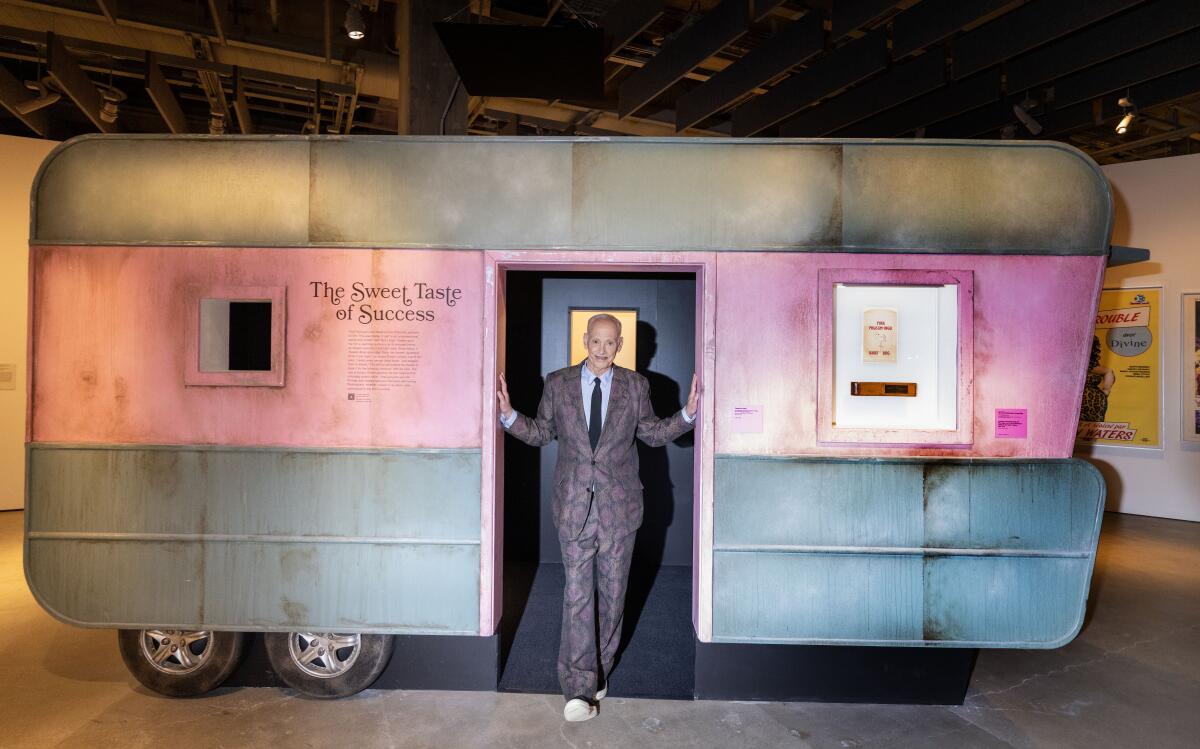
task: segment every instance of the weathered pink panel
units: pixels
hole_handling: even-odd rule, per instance
[[[1092,329],[1092,317],[1105,263],[1104,256],[1036,257],[1031,256],[725,253],[717,257],[716,386],[716,453],[994,457],[1001,456],[1066,458],[1071,455]],[[973,356],[973,444],[968,448],[819,445],[817,441],[818,345],[818,270],[822,268],[966,270],[974,273]],[[1028,437],[1023,439],[995,437],[995,409],[1028,408]],[[742,404],[763,407],[762,433],[734,433],[732,409]]]
[[[239,248],[31,247],[33,278],[31,440],[46,442],[72,442],[422,448],[480,447],[481,413],[483,253],[467,252]],[[199,287],[287,286],[285,387],[190,387],[183,385],[190,290]],[[355,282],[367,287],[408,288],[408,298],[365,300],[374,310],[429,311],[433,321],[362,320],[362,302],[351,299]],[[430,289],[461,289],[457,300],[415,298],[418,282]],[[351,357],[388,361],[392,371],[367,376]],[[325,296],[323,283],[346,289],[338,306]],[[350,319],[336,318],[353,303]]]

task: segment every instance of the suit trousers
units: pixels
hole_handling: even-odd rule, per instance
[[[578,697],[592,698],[611,670],[620,643],[626,591],[636,532],[613,536],[605,533],[600,526],[594,495],[586,520],[578,537],[572,540],[560,540],[565,579],[559,654],[557,666],[561,689],[566,700]],[[597,618],[596,604],[597,597],[599,602]]]

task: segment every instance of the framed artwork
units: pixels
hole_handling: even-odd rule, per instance
[[[1184,442],[1200,443],[1200,292],[1191,292],[1182,294],[1182,347],[1181,398],[1182,432],[1181,437]]]
[[[634,308],[611,309],[581,308],[571,307],[569,311],[569,357],[568,366],[577,364],[587,357],[587,351],[582,341],[587,329],[587,322],[593,316],[599,314],[610,314],[620,321],[622,330],[621,334],[624,340],[621,351],[616,355],[615,364],[626,369],[636,370],[637,330],[638,310]]]
[[[878,444],[924,446],[969,445],[973,442],[972,362],[973,358],[973,275],[971,271],[945,270],[820,268],[818,272],[818,381],[817,434],[819,444]]]
[[[1102,289],[1085,378],[1077,437],[1079,443],[1144,448],[1161,448],[1162,376],[1161,316],[1163,295],[1161,287]]]

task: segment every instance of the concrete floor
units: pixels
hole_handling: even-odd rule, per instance
[[[965,706],[933,707],[605,699],[600,716],[585,724],[563,724],[559,697],[537,695],[369,690],[353,698],[335,702],[313,701],[279,689],[223,689],[201,698],[175,701],[145,691],[124,671],[112,631],[78,629],[54,621],[35,604],[25,585],[21,565],[21,512],[0,512],[0,633],[0,675],[4,682],[0,711],[0,745],[8,747],[80,746],[259,747],[347,746],[367,747],[560,747],[886,747],[1157,747],[1200,747],[1200,524],[1116,515],[1106,515],[1087,622],[1079,638],[1056,651],[982,651]]]

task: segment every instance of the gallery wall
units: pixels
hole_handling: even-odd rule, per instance
[[[1163,286],[1162,343],[1163,348],[1162,407],[1163,438],[1161,450],[1102,446],[1082,448],[1076,453],[1092,461],[1104,473],[1108,486],[1108,509],[1120,512],[1200,521],[1200,445],[1181,443],[1181,293],[1200,291],[1200,211],[1195,210],[1200,193],[1200,154],[1105,166],[1103,170],[1112,184],[1115,208],[1114,244],[1149,248],[1151,261],[1108,269],[1105,279],[1105,288]]]
[[[0,135],[0,236],[0,365],[14,365],[15,381],[12,389],[0,389],[0,510],[24,507],[26,386],[27,295],[28,275],[27,267],[30,192],[33,179],[44,157],[57,145],[56,141]]]

